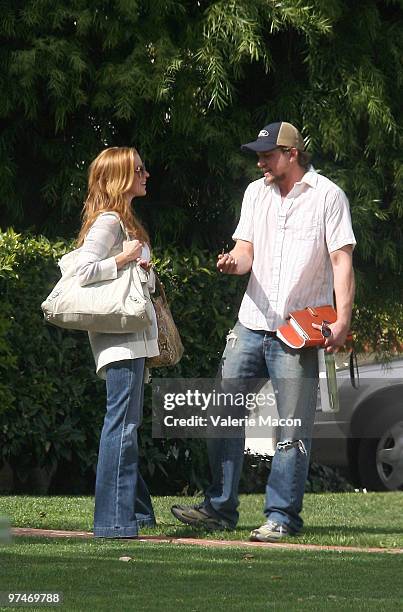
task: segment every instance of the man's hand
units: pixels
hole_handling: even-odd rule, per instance
[[[253,260],[253,244],[249,242],[237,239],[235,246],[229,253],[222,253],[218,255],[217,268],[220,272],[228,274],[243,275],[251,271]]]
[[[237,260],[229,253],[222,253],[218,255],[217,268],[220,272],[228,274],[236,274],[237,264]]]
[[[331,332],[329,336],[325,338],[324,345],[326,352],[336,352],[345,344],[349,329],[346,325],[340,322],[336,321],[335,323],[329,324],[326,326]],[[312,327],[316,329],[321,330],[322,326],[318,324],[312,323]]]

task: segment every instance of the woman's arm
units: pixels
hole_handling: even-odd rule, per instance
[[[123,251],[119,254],[115,256],[109,257],[109,254],[118,237],[121,230],[119,219],[114,214],[104,214],[98,216],[88,233],[80,250],[76,272],[81,286],[101,281],[113,279],[117,277],[117,270],[129,262],[135,260],[140,256],[142,246],[140,242],[136,240],[123,242]]]

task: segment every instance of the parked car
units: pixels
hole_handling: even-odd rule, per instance
[[[358,364],[359,382],[356,389],[351,383],[348,363],[344,361],[345,355],[337,356],[338,362],[337,376],[340,408],[339,412],[323,411],[321,397],[326,391],[322,383],[319,393],[312,444],[311,459],[321,464],[348,468],[353,481],[357,486],[371,490],[403,490],[403,358],[395,358],[384,364],[362,357]],[[274,454],[276,439],[276,431],[272,430],[271,436],[261,439],[247,437],[245,448],[260,454]]]

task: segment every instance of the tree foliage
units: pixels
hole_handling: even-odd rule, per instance
[[[157,243],[219,247],[229,242],[246,183],[257,175],[253,158],[240,153],[239,144],[250,140],[265,123],[283,118],[299,126],[313,155],[314,166],[341,185],[349,196],[358,244],[356,260],[362,289],[369,285],[376,291],[382,290],[383,278],[399,274],[402,257],[402,162],[403,2],[399,0],[200,0],[73,0],[1,0],[0,31],[3,41],[1,52],[0,143],[0,199],[2,206],[0,225],[45,232],[49,237],[74,235],[78,227],[88,164],[103,147],[113,145],[137,145],[152,172],[149,198],[137,206]]]

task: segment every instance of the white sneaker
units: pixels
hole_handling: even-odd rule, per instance
[[[254,530],[250,534],[250,541],[269,542],[275,542],[280,540],[284,538],[296,535],[296,533],[290,529],[287,525],[283,524],[277,522],[272,520],[268,520],[267,522],[260,527]]]

